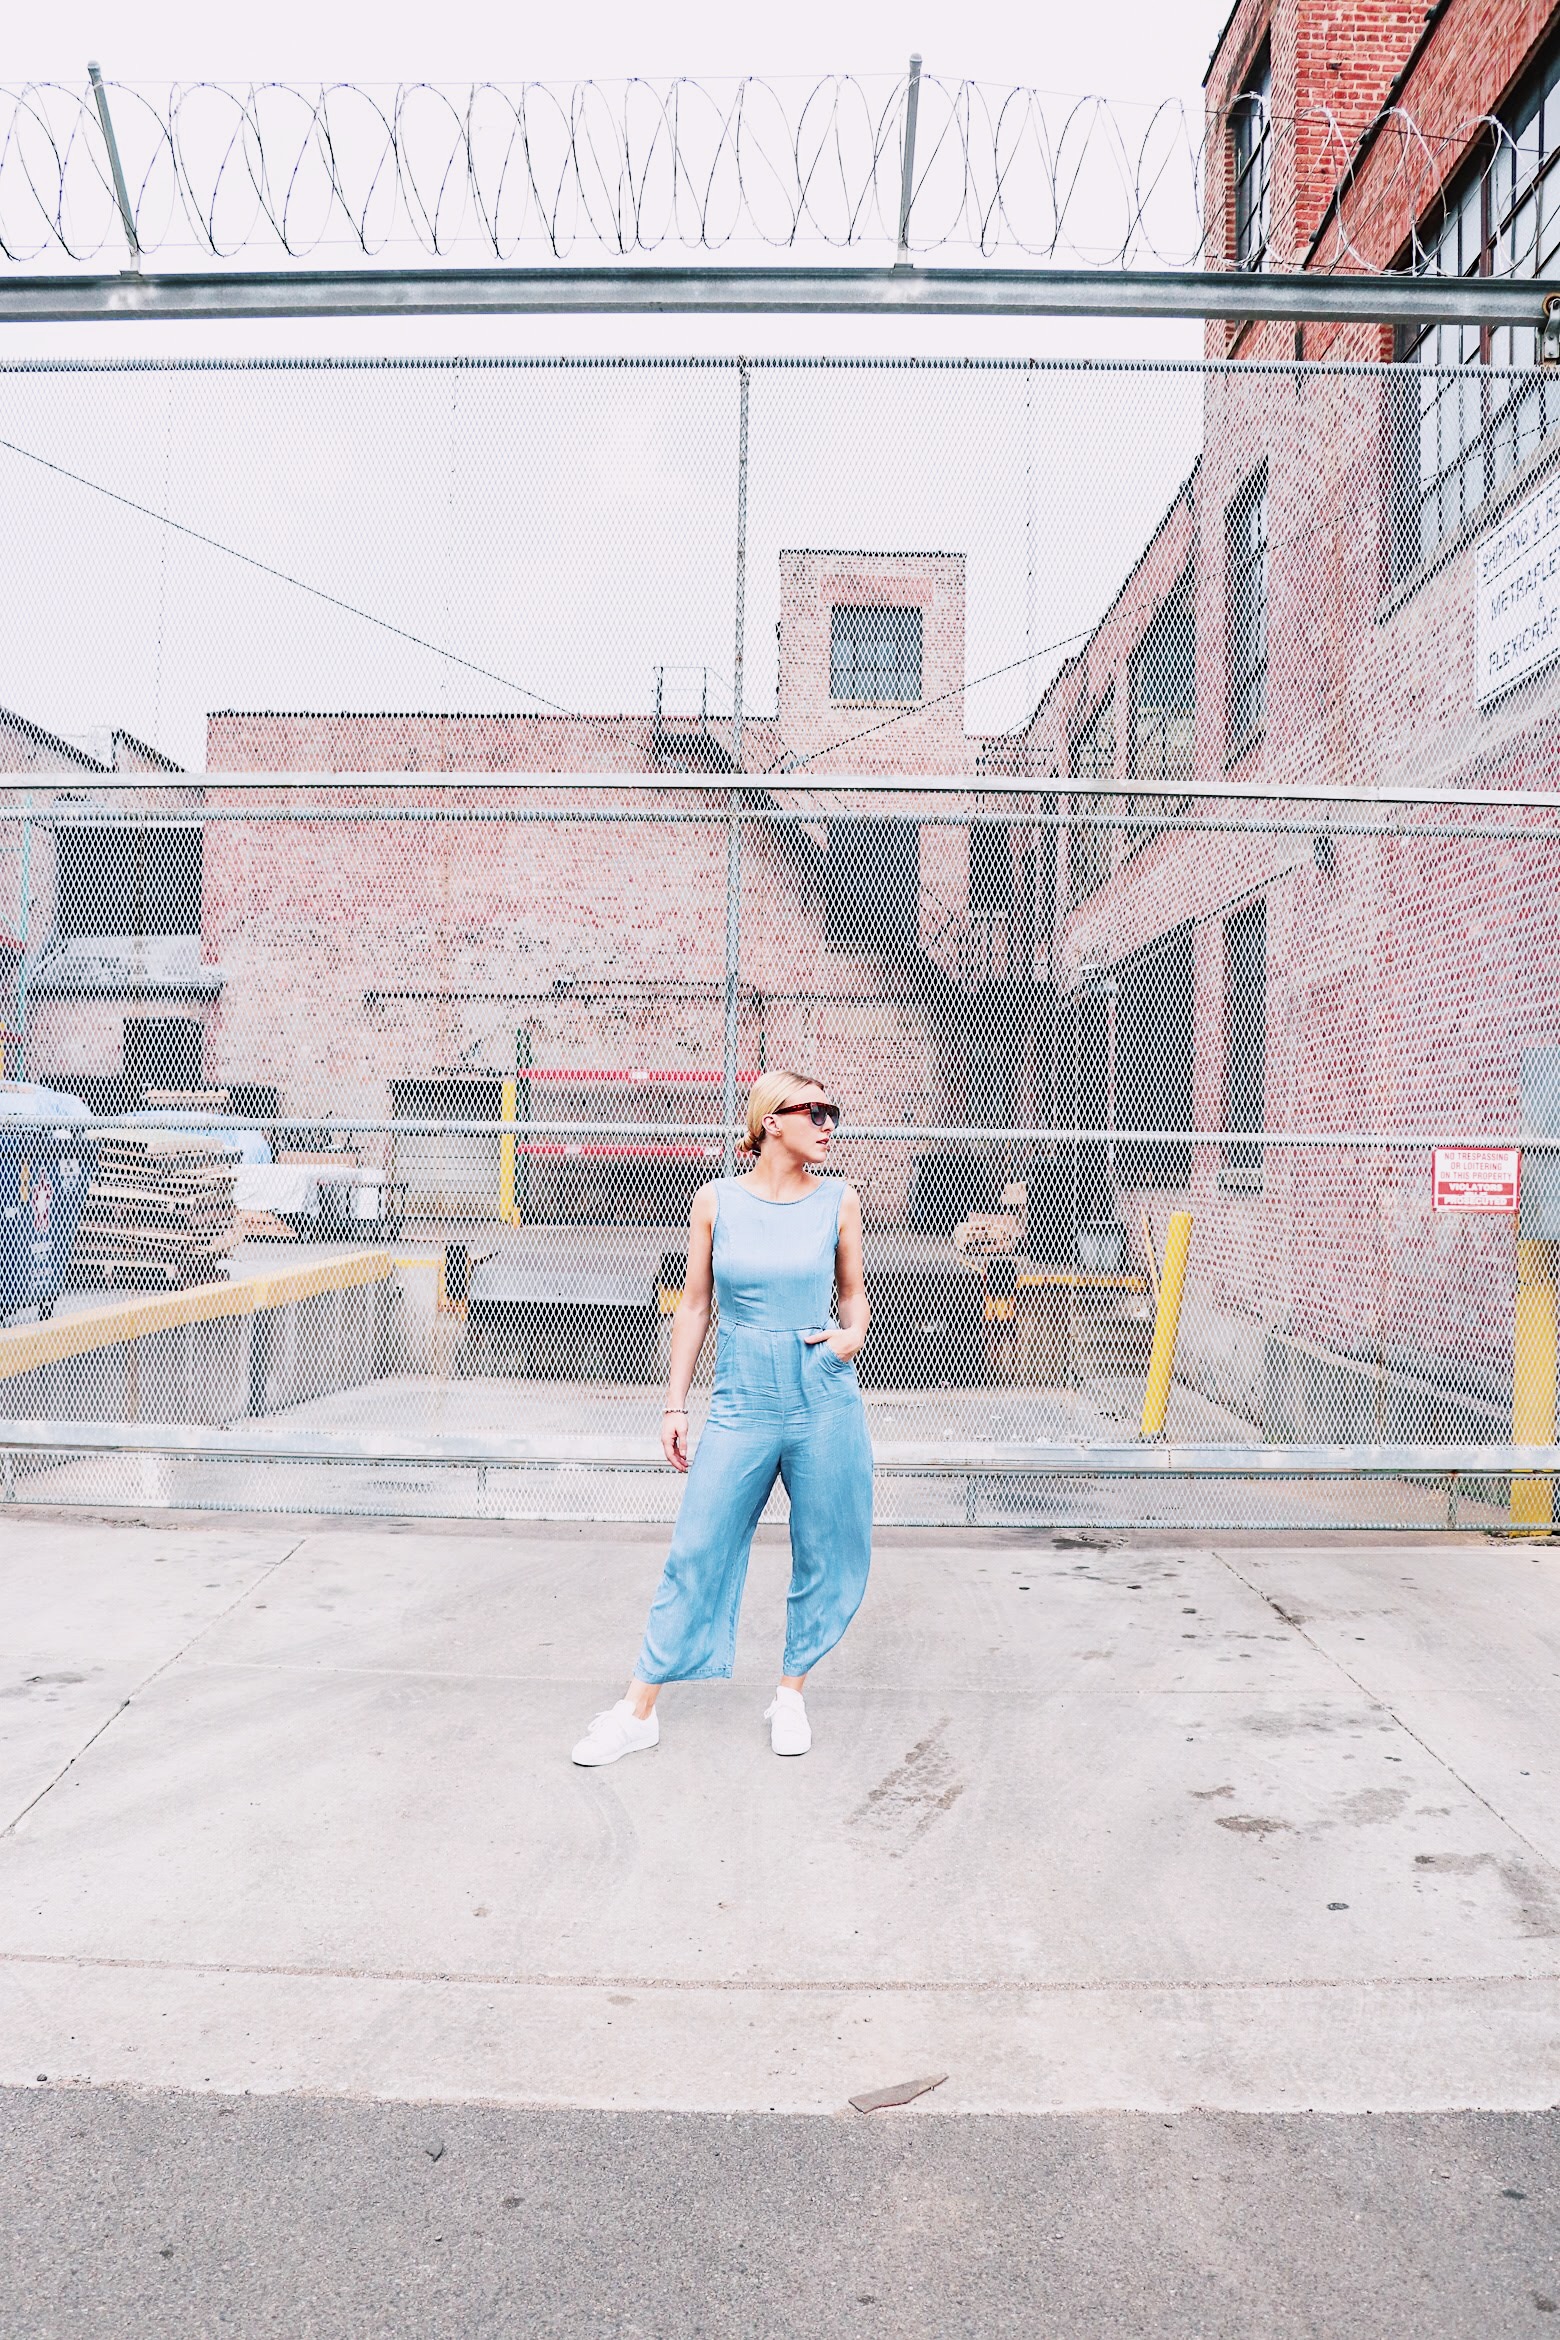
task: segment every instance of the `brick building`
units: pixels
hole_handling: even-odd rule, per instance
[[[250,1112],[453,1120],[497,1118],[503,1081],[520,1073],[537,1119],[589,1120],[623,1111],[611,1079],[643,1068],[669,1077],[638,1083],[637,1118],[710,1121],[723,1046],[727,791],[709,787],[736,770],[731,727],[656,712],[599,716],[223,713],[210,716],[201,827],[149,827],[130,850],[115,816],[155,814],[164,797],[95,795],[93,812],[57,797],[34,822],[31,893],[46,947],[28,991],[29,1069],[107,1109],[140,1102],[144,1086],[227,1088]],[[848,1070],[853,1109],[865,1121],[904,1123],[963,1116],[970,1038],[964,833],[914,824],[897,798],[868,799],[865,823],[813,818],[790,796],[797,819],[748,830],[742,865],[739,1042],[743,1069],[788,1061]],[[782,553],[778,714],[744,724],[741,765],[750,776],[819,757],[819,772],[974,771],[978,745],[963,734],[964,561],[958,554]],[[386,799],[333,798],[326,818],[255,821],[223,771],[687,774],[691,787],[662,821],[634,796],[562,794],[552,801],[530,794],[444,792],[442,818],[388,823]],[[530,1215],[675,1218],[707,1164],[657,1148],[560,1161],[547,1153],[525,1165]],[[394,1166],[427,1208],[492,1214],[499,1180],[497,1139],[405,1137]],[[897,1160],[871,1179],[872,1210],[890,1220],[904,1211],[909,1160]],[[102,914],[73,906],[83,889]]]
[[[1517,789],[1560,786],[1560,686],[1550,665],[1503,691],[1475,668],[1475,562],[1508,515],[1526,509],[1560,461],[1560,400],[1536,364],[1536,335],[1453,329],[1404,334],[1253,324],[1209,327],[1210,357],[1364,361],[1356,375],[1210,374],[1200,461],[1096,635],[1050,689],[1017,749],[1017,769],[1082,777],[1213,778],[1316,793],[1322,804],[1279,827],[1221,836],[1070,826],[1054,874],[1057,985],[1086,1084],[1061,1109],[1118,1128],[1456,1134],[1516,1130],[1523,1048],[1560,1037],[1560,942],[1554,846],[1435,836],[1433,820],[1406,815],[1396,835],[1343,834],[1322,808],[1334,784]],[[1456,0],[1433,10],[1238,0],[1209,68],[1209,220],[1230,267],[1357,267],[1549,274],[1558,238],[1547,218],[1560,125],[1560,37],[1554,8]],[[1202,1385],[1274,1433],[1454,1435],[1499,1421],[1509,1387],[1514,1273],[1509,1221],[1433,1223],[1422,1152],[1263,1150],[1233,1142],[1218,1147],[1124,1146],[1091,1172],[1129,1228],[1187,1206],[1196,1214],[1196,1270],[1181,1359]],[[1416,363],[1408,383],[1367,369],[1391,357]]]
[[[275,1045],[278,1001],[295,1001],[287,1058],[288,1111],[314,1097],[366,1115],[476,1118],[497,1113],[501,1080],[521,1068],[537,1118],[586,1121],[603,1112],[600,1076],[642,1067],[709,1082],[722,1058],[726,843],[723,824],[684,816],[726,798],[694,791],[674,824],[538,820],[538,798],[484,794],[480,824],[451,818],[408,834],[352,824],[213,827],[206,846],[203,942],[226,976],[204,1043],[212,1078],[241,1080]],[[742,988],[738,1042],[744,1069],[787,1061],[849,1070],[853,1109],[864,1121],[911,1122],[945,1114],[967,1044],[965,1004],[945,947],[963,912],[929,880],[963,886],[961,858],[882,799],[881,817],[861,826],[806,820],[748,832],[741,881]],[[778,714],[744,724],[742,768],[757,775],[825,750],[825,771],[974,770],[975,745],[963,738],[964,564],[960,555],[782,552]],[[238,811],[218,785],[223,769],[687,773],[692,781],[735,770],[730,729],[688,717],[381,717],[213,715],[208,728],[208,805]],[[592,1170],[543,1157],[529,1167],[533,1213],[676,1216],[704,1166],[612,1153]],[[481,1208],[496,1192],[496,1144],[410,1138],[398,1146],[398,1169],[449,1204],[463,1181]],[[641,1090],[642,1116],[712,1120],[718,1103],[671,1080]],[[908,1163],[899,1161],[873,1179],[872,1209],[891,1218],[903,1210]],[[569,809],[634,810],[632,800],[573,797]],[[280,969],[310,967],[308,985],[279,983]]]
[[[763,774],[805,771],[816,792],[753,834],[741,882],[743,1067],[798,1059],[845,1081],[860,1119],[1099,1130],[1025,1164],[1058,1245],[1079,1219],[1116,1218],[1132,1247],[1185,1206],[1198,1222],[1181,1362],[1206,1391],[1272,1432],[1457,1433],[1498,1422],[1510,1363],[1510,1226],[1431,1223],[1422,1153],[1265,1147],[1253,1134],[1511,1131],[1524,1046],[1560,1037],[1555,848],[1329,815],[1336,785],[1556,786],[1560,668],[1496,689],[1475,669],[1474,568],[1493,531],[1544,487],[1560,458],[1560,400],[1529,335],[1210,326],[1206,380],[1201,454],[1100,623],[1018,730],[994,739],[965,732],[965,563],[960,553],[815,548],[781,553],[777,712],[743,725],[742,776],[760,805]],[[546,822],[537,795],[448,797],[448,818],[387,830],[381,821],[252,822],[223,772],[682,773],[717,816],[736,762],[730,726],[656,712],[593,716],[227,712],[209,718],[203,857],[168,828],[155,967],[143,948],[134,1009],[114,938],[73,934],[69,956],[105,966],[30,991],[31,1065],[46,1079],[130,1083],[160,1022],[157,1059],[299,1114],[492,1116],[503,1078],[525,1068],[532,1112],[569,1121],[602,1110],[593,1076],[648,1067],[710,1080],[721,1059],[725,838],[720,826]],[[1216,253],[1231,268],[1549,271],[1548,190],[1560,134],[1560,33],[1555,6],[1448,0],[1428,13],[1375,0],[1238,0],[1208,68],[1208,215]],[[1033,779],[1030,820],[935,823],[930,799],[868,795],[848,824],[828,802],[828,779],[896,774]],[[532,1211],[670,1216],[700,1169],[535,1166]],[[1049,794],[1060,777],[1168,786],[1188,818],[1199,778],[1314,794],[1221,831],[1155,826],[1168,801]],[[492,1197],[497,1150],[486,1140],[409,1156],[430,1190]],[[910,1205],[910,1158],[886,1148],[868,1209],[891,1222]],[[1263,372],[1297,357],[1353,372]],[[114,898],[108,831],[100,851],[99,891]]]

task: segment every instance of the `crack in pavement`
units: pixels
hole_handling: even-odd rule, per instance
[[[260,1570],[258,1575],[244,1584],[227,1603],[204,1619],[184,1642],[155,1665],[79,1745],[49,1780],[0,1826],[0,1843],[13,1836],[26,1818],[57,1788],[81,1759],[148,1688],[195,1647],[202,1637],[234,1612],[304,1547],[310,1538],[305,1534]]]

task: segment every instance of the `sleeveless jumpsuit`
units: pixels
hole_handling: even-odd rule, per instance
[[[838,1361],[826,1342],[805,1343],[802,1334],[829,1328],[843,1181],[827,1178],[794,1204],[770,1203],[752,1193],[747,1179],[717,1179],[712,1267],[718,1316],[716,1375],[708,1421],[694,1452],[665,1570],[650,1613],[636,1677],[647,1683],[729,1677],[752,1537],[778,1475],[789,1495],[792,1561],[783,1674],[805,1674],[838,1643],[860,1604],[868,1576],[872,1518],[872,1459],[855,1365]]]

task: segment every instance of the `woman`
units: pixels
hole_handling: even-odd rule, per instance
[[[792,1566],[782,1678],[766,1714],[775,1754],[804,1755],[812,1741],[802,1690],[808,1673],[839,1641],[864,1596],[870,1556],[873,1465],[853,1359],[868,1329],[859,1198],[845,1182],[811,1175],[826,1160],[841,1111],[819,1084],[795,1073],[774,1072],[755,1082],[748,1100],[744,1152],[755,1164],[747,1176],[715,1179],[700,1190],[692,1206],[687,1277],[673,1326],[669,1386],[662,1422],[662,1452],[689,1480],[635,1673],[624,1699],[595,1720],[572,1752],[575,1764],[600,1765],[659,1743],[657,1696],[664,1682],[729,1677],[752,1536],[778,1474],[790,1495]],[[716,1378],[708,1419],[690,1468],[687,1393],[708,1327],[713,1289],[719,1316]],[[838,1325],[828,1322],[833,1292],[838,1293]]]

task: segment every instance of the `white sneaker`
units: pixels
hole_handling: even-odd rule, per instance
[[[596,1766],[612,1763],[628,1753],[656,1747],[659,1739],[659,1720],[654,1708],[647,1718],[640,1719],[632,1711],[629,1701],[625,1698],[593,1720],[586,1734],[573,1748],[572,1759],[577,1766]]]
[[[766,1711],[765,1718],[771,1724],[771,1744],[773,1752],[782,1756],[798,1756],[810,1751],[812,1736],[802,1692],[783,1686],[777,1688],[774,1699]]]

